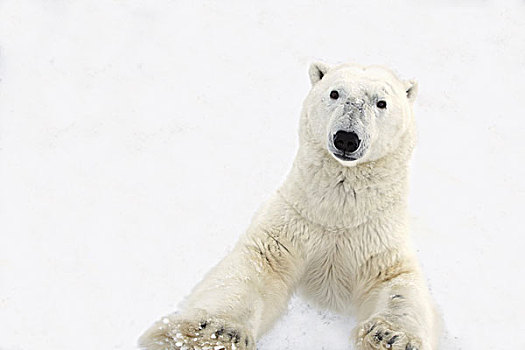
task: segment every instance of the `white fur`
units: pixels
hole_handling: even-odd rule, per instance
[[[318,62],[309,68],[312,88],[304,103],[300,124],[300,147],[291,171],[284,183],[255,216],[250,227],[231,253],[211,271],[189,296],[182,309],[158,322],[143,335],[139,342],[142,349],[211,349],[217,346],[227,349],[255,349],[255,340],[268,330],[283,311],[292,293],[297,291],[319,306],[343,313],[354,313],[360,324],[352,333],[357,349],[436,349],[439,322],[409,241],[407,209],[408,163],[415,140],[415,128],[412,107],[418,87],[413,81],[401,81],[388,69],[347,64],[333,67]],[[339,128],[354,129],[362,141],[357,160],[344,162],[333,155],[332,135]],[[376,108],[377,99],[387,101],[387,109]],[[331,90],[339,90],[339,98],[335,100],[329,97]]]

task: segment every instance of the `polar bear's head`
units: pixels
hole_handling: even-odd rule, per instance
[[[308,135],[308,141],[324,149],[345,167],[379,159],[391,153],[401,146],[401,138],[412,125],[413,116],[412,107],[417,91],[417,84],[413,81],[402,81],[388,69],[377,66],[366,67],[354,64],[346,64],[332,67],[322,63],[313,63],[309,70],[312,88],[304,103],[302,127]]]

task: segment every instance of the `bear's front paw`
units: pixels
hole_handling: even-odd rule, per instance
[[[399,350],[423,350],[421,347],[421,340],[417,337],[408,333],[401,328],[394,325],[379,317],[375,317],[365,322],[357,329],[357,337],[356,341],[357,349],[362,350],[380,349]]]
[[[139,338],[139,348],[146,350],[251,350],[255,349],[255,343],[251,333],[239,325],[224,321],[220,319],[203,315],[195,316],[191,318],[186,317],[175,314],[163,318],[156,323]]]

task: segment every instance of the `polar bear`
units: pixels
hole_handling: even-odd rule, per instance
[[[255,350],[257,339],[269,329],[286,308],[290,296],[297,290],[312,303],[336,312],[355,315],[359,324],[351,334],[357,349],[382,349],[423,350],[436,349],[440,322],[410,243],[407,211],[408,163],[415,141],[415,128],[413,105],[417,92],[417,83],[399,79],[393,72],[383,67],[348,64],[333,66],[323,63],[313,63],[309,70],[312,87],[304,103],[300,119],[298,151],[290,173],[282,185],[255,215],[250,226],[231,252],[196,286],[179,311],[162,318],[140,337],[139,347],[146,350],[197,349]]]

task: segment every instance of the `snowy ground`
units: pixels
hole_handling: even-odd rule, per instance
[[[417,112],[420,140],[412,163],[411,206],[414,240],[434,296],[442,311],[448,332],[444,349],[521,349],[525,346],[524,257],[523,219],[524,185],[525,2],[506,1],[501,4],[491,1],[408,2],[292,1],[248,2],[144,1],[2,0],[0,8],[0,350],[134,349],[138,335],[160,316],[172,310],[204,273],[229,251],[260,203],[280,184],[289,169],[297,147],[297,125],[301,103],[309,88],[307,69],[311,61],[376,63],[391,66],[406,78],[416,77],[420,84]],[[295,298],[286,317],[259,344],[260,350],[282,349],[331,350],[348,349],[352,320],[313,309]]]

